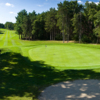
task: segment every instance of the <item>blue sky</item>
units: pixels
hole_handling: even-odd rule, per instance
[[[65,0],[0,0],[0,23],[4,23],[8,21],[13,22],[17,21],[16,20],[15,17],[16,17],[18,12],[24,9],[26,9],[27,12],[32,12],[34,10],[37,12],[35,13],[40,13],[44,11],[46,11],[50,9],[52,7],[57,9],[57,4],[64,1]],[[79,2],[77,3],[81,3],[84,4],[86,1],[87,0],[77,0]],[[92,0],[90,1],[88,0],[89,2],[93,1],[94,2],[97,4],[98,4],[99,0]]]

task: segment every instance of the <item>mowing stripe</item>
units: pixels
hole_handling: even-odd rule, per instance
[[[11,40],[13,46],[14,45],[15,47],[16,44],[14,40]]]
[[[23,45],[25,44],[21,41],[19,41],[21,45]]]
[[[2,35],[2,37],[0,39],[1,41],[3,39],[4,35]]]
[[[15,35],[11,35],[11,38],[15,37],[17,35],[13,34]]]
[[[11,33],[12,33],[11,31],[10,36],[10,40],[12,37]]]
[[[7,32],[4,44],[4,46],[7,46],[8,42],[8,30]]]

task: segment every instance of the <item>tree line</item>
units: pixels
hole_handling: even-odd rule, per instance
[[[68,41],[71,40],[79,41],[79,43],[82,42],[94,43],[99,42],[100,32],[100,2],[99,4],[95,4],[94,2],[89,3],[91,2],[86,1],[85,5],[80,4],[76,1],[65,1],[60,3],[56,5],[58,5],[58,9],[57,10],[54,8],[50,8],[50,10],[45,12],[43,12],[40,14],[36,14],[36,12],[34,11],[31,13],[27,13],[27,11],[25,9],[19,12],[16,18],[15,29],[18,34],[19,34],[19,38],[23,39],[36,40],[63,40],[63,43],[66,39],[68,43]]]
[[[14,30],[15,24],[11,22],[6,22],[5,24],[1,23],[0,24],[0,28],[6,28],[4,29]]]

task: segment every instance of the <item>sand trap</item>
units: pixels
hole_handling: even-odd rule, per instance
[[[37,98],[40,100],[100,100],[100,80],[96,80],[90,79],[92,80],[82,80],[68,81],[62,82],[48,87],[43,91],[42,92],[40,96]]]

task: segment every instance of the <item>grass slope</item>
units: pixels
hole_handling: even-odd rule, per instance
[[[100,79],[100,64],[99,66],[100,55],[99,53],[100,47],[99,45],[81,44],[75,44],[71,43],[67,44],[62,44],[61,42],[55,41],[27,41],[19,40],[17,34],[15,34],[15,31],[11,31],[3,29],[0,29],[2,33],[1,35],[0,33],[0,47],[2,51],[1,50],[0,59],[0,100],[36,100],[33,98],[36,98],[42,89],[43,89],[47,86],[63,81],[67,80],[86,79]],[[46,45],[47,47],[44,46]]]

